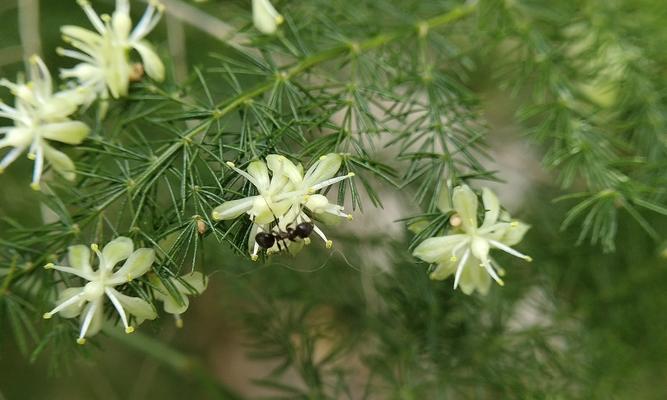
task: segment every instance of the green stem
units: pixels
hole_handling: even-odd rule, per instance
[[[104,332],[111,337],[120,343],[137,351],[142,352],[154,360],[168,367],[181,376],[189,376],[199,381],[209,394],[211,398],[229,400],[242,400],[243,398],[232,390],[221,383],[214,376],[210,375],[205,367],[196,359],[180,352],[154,338],[138,332],[129,335],[114,327],[104,327]]]

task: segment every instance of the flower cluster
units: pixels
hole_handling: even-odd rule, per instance
[[[491,249],[495,248],[528,261],[532,259],[510,247],[519,243],[530,226],[516,220],[512,220],[508,214],[500,209],[499,201],[494,193],[488,189],[483,189],[482,197],[484,208],[484,216],[482,224],[478,226],[478,197],[466,184],[453,189],[451,205],[455,213],[450,218],[451,234],[427,239],[414,250],[414,255],[422,260],[437,265],[430,275],[433,280],[443,280],[454,274],[454,290],[459,286],[464,293],[469,294],[476,290],[482,294],[487,294],[492,279],[502,286],[504,281],[499,277],[505,273],[489,255]]]
[[[129,0],[116,0],[116,9],[112,16],[104,15],[98,16],[86,0],[79,0],[79,2],[97,32],[74,26],[63,26],[62,31],[64,40],[78,50],[57,49],[60,54],[81,61],[74,68],[61,70],[61,78],[66,79],[75,78],[76,84],[65,90],[54,92],[51,74],[42,60],[36,56],[31,57],[27,81],[11,82],[5,79],[0,80],[0,85],[7,87],[15,97],[14,107],[0,103],[0,117],[12,120],[14,127],[0,127],[0,149],[7,147],[13,148],[0,160],[0,173],[28,148],[28,157],[36,162],[31,185],[37,191],[46,160],[58,172],[68,180],[75,180],[75,165],[68,156],[51,146],[47,141],[54,141],[77,146],[88,136],[90,128],[82,122],[69,119],[81,106],[86,106],[100,98],[104,104],[110,93],[115,98],[127,95],[129,82],[140,78],[144,70],[154,80],[164,79],[164,66],[152,47],[144,38],[158,23],[164,8],[159,2],[152,0],[144,15],[132,31]],[[142,58],[143,64],[132,64],[128,54],[134,48]]]
[[[254,25],[259,31],[265,34],[274,34],[277,30],[279,25],[280,25],[284,22],[284,18],[278,13],[269,0],[252,0],[253,20]]]
[[[79,121],[70,120],[69,117],[75,112],[85,96],[85,89],[79,88],[54,92],[51,74],[42,60],[34,55],[29,61],[28,81],[14,83],[4,79],[0,80],[0,85],[8,88],[16,98],[14,107],[0,103],[0,117],[12,120],[13,126],[0,128],[0,149],[7,147],[13,148],[0,160],[0,173],[28,149],[28,158],[35,161],[32,183],[32,188],[38,191],[45,160],[58,172],[70,181],[75,178],[73,162],[68,156],[50,145],[49,140],[73,145],[80,144],[88,135],[90,130],[87,125]]]
[[[58,304],[55,308],[43,315],[44,319],[50,319],[57,313],[66,318],[81,317],[80,332],[76,342],[83,345],[88,338],[101,330],[105,317],[103,309],[107,298],[120,318],[126,333],[132,333],[135,327],[129,323],[132,317],[137,324],[157,318],[157,314],[153,305],[146,300],[121,293],[120,287],[126,288],[126,284],[147,274],[155,261],[155,253],[153,249],[145,248],[135,249],[132,241],[125,237],[119,237],[106,245],[101,251],[95,243],[89,247],[77,244],[68,248],[68,266],[48,264],[44,268],[55,270],[81,278],[87,282],[83,286],[64,289],[60,293]],[[187,310],[188,302],[186,295],[198,294],[206,290],[207,278],[197,271],[177,279],[172,279],[172,284],[180,293],[180,299],[174,299],[158,278],[152,279],[154,298],[164,302],[165,312],[174,314],[180,326],[180,315]],[[91,249],[98,259],[97,269],[93,269],[91,262]]]
[[[266,157],[266,161],[252,161],[244,172],[229,161],[227,165],[250,182],[258,191],[257,195],[225,202],[212,211],[213,220],[227,220],[232,219],[247,213],[254,224],[250,244],[252,258],[257,260],[260,244],[253,240],[257,232],[284,232],[292,226],[305,222],[313,224],[313,231],[325,242],[327,247],[331,247],[332,243],[312,219],[325,220],[330,216],[351,219],[351,215],[343,213],[343,206],[329,202],[327,197],[317,192],[340,181],[352,177],[354,173],[339,176],[335,176],[341,167],[342,159],[340,155],[331,153],[321,157],[304,173],[301,165],[296,165],[282,155],[273,154]],[[277,241],[269,251],[277,251],[281,249],[281,241]],[[282,243],[286,246],[291,243]]]

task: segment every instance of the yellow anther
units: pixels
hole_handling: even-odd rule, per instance
[[[212,218],[215,220],[220,220],[221,218],[221,217],[220,213],[214,211],[213,213],[212,211]]]
[[[32,190],[36,191],[40,191],[40,187],[39,183],[31,183],[30,186]]]
[[[305,245],[309,245],[311,242],[310,238],[306,238],[303,240]]]
[[[92,251],[97,252],[99,250],[99,246],[96,244],[91,244],[90,246],[91,250],[94,250]]]
[[[52,263],[46,263],[48,264],[44,265],[44,269],[50,269],[54,267],[54,264]]]
[[[133,276],[132,275],[128,273],[127,276],[127,282],[131,282],[133,280]]]
[[[348,221],[352,221],[354,218],[352,214],[348,214],[346,217]]]
[[[333,247],[333,241],[331,240],[327,240],[326,244],[326,248],[329,249]]]
[[[80,345],[84,345],[86,343],[86,339],[84,338],[79,338],[75,341]]]
[[[227,165],[230,167],[234,168],[235,166],[235,164],[233,162],[229,161],[227,161],[226,164]]]
[[[176,327],[180,329],[181,328],[183,328],[184,324],[182,319],[181,318],[177,318],[175,321],[175,323]]]
[[[529,256],[528,255],[525,259],[526,261],[531,262],[533,261],[533,258]]]
[[[319,160],[325,160],[327,157],[327,155],[324,155],[320,156]]]
[[[346,175],[349,177],[353,177],[357,175],[353,172],[351,172]]]
[[[36,155],[33,153],[29,153],[28,155],[27,153],[27,158],[34,161],[36,159]]]
[[[135,330],[135,328],[133,326],[129,326],[125,328],[125,332],[126,334],[130,334],[134,332]]]
[[[101,16],[100,14],[100,19],[101,17],[102,21],[107,22],[111,21],[111,16],[108,14],[102,14]]]
[[[48,319],[52,318],[52,314],[48,312],[43,314],[43,319]]]
[[[519,225],[517,221],[512,221],[510,224],[510,225],[512,228],[516,228]]]
[[[450,258],[450,262],[455,262],[459,259],[455,256],[453,254]]]
[[[35,54],[34,53],[31,57],[30,55],[29,62],[32,64],[37,64],[39,59],[39,57]]]
[[[5,169],[0,167],[0,174],[4,173]]]
[[[281,15],[279,15],[275,17],[275,21],[277,25],[281,25],[284,21],[284,17]]]
[[[501,287],[505,285],[503,280],[501,279],[496,282],[501,286]]]
[[[251,259],[252,261],[256,261],[258,260],[258,256],[257,254],[253,254],[252,256],[251,254]]]

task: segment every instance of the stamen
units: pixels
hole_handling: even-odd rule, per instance
[[[0,173],[18,158],[25,148],[23,147],[16,147],[7,153],[4,158],[0,161]]]
[[[78,3],[81,7],[90,21],[91,23],[100,34],[104,34],[105,30],[105,26],[104,25],[90,4],[87,0],[79,0]]]
[[[180,314],[174,314],[175,324],[178,329],[183,328],[184,324],[182,319],[180,316]]]
[[[341,181],[355,176],[355,172],[351,172],[346,175],[344,175],[332,178],[319,183],[310,187],[308,191],[315,191],[334,184]]]
[[[501,286],[505,286],[503,280],[499,277],[494,269],[488,260],[479,265],[484,267],[492,278]]]
[[[464,254],[461,259],[457,267],[454,284],[454,289],[456,289],[465,266],[470,254],[470,250],[468,248]]]
[[[82,345],[86,343],[85,335],[91,323],[95,313],[98,303],[97,301],[90,304],[84,318],[81,329],[80,334],[77,340],[77,343]]]
[[[66,267],[52,264],[54,263],[49,263],[44,266],[44,269],[52,269],[66,273],[72,274],[82,278],[89,281],[93,280],[93,276],[90,274],[84,271],[70,267]]]
[[[114,293],[116,289],[109,288],[105,288],[105,292],[119,315],[123,324],[125,328],[125,332],[129,334],[133,332],[134,328],[128,324],[127,317],[122,305]]]
[[[48,319],[52,318],[52,316],[60,311],[65,308],[79,301],[82,296],[83,293],[78,293],[80,294],[75,295],[64,301],[55,307],[55,308],[48,312],[43,314],[43,319]]]
[[[233,170],[245,178],[252,184],[256,187],[259,188],[260,185],[258,183],[251,175],[244,171],[236,167],[234,163],[230,161],[226,162],[226,165],[233,169]]]
[[[489,240],[489,243],[495,247],[506,252],[507,253],[519,258],[521,258],[529,262],[533,261],[532,257],[526,255],[517,251],[512,248],[501,243],[495,240]]]

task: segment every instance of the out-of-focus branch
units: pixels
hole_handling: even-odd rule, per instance
[[[19,31],[22,47],[23,45],[23,57],[25,62],[27,63],[29,58],[34,54],[41,55],[41,46],[39,16],[40,9],[39,0],[18,0]]]

